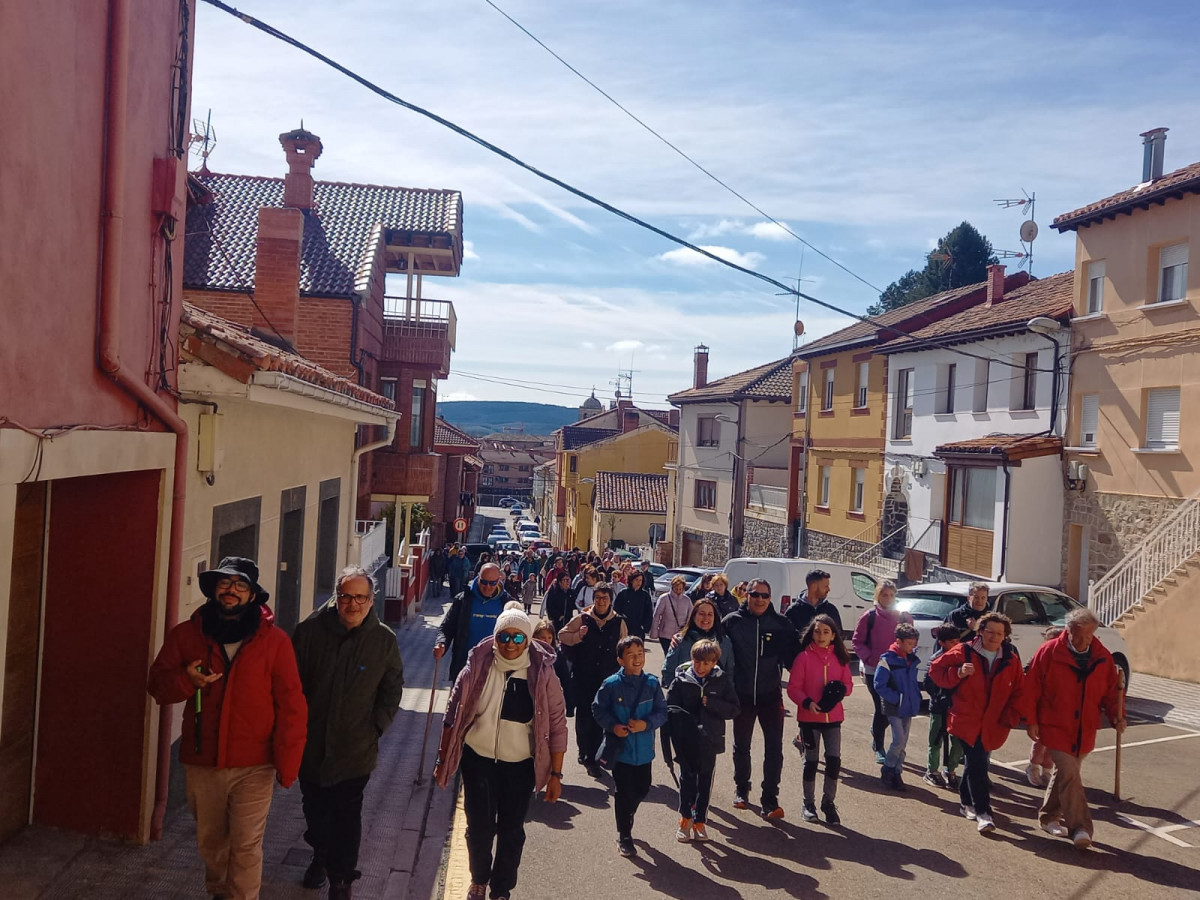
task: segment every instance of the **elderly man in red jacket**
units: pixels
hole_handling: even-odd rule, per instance
[[[1083,760],[1094,748],[1102,708],[1119,734],[1125,730],[1126,721],[1119,713],[1119,672],[1110,652],[1094,636],[1101,622],[1090,610],[1080,607],[1067,614],[1065,631],[1057,638],[1042,645],[1034,655],[1026,679],[1025,704],[1028,736],[1048,748],[1055,767],[1039,813],[1041,829],[1054,836],[1069,837],[1078,849],[1090,847],[1094,829],[1080,773]]]
[[[208,602],[169,633],[149,672],[148,691],[160,705],[187,702],[179,755],[185,767],[187,800],[197,822],[197,843],[206,871],[206,888],[212,897],[227,900],[257,900],[261,892],[262,844],[275,781],[288,788],[297,777],[306,737],[307,709],[290,638],[276,627],[253,560],[227,556],[216,569],[199,574],[199,585]]]

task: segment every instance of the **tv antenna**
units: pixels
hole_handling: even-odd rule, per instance
[[[1023,198],[999,199],[993,201],[1006,210],[1019,206],[1021,214],[1029,217],[1020,225],[1019,236],[1021,251],[1002,250],[997,252],[998,258],[1016,258],[1020,260],[1019,266],[1026,267],[1032,277],[1033,255],[1033,243],[1039,231],[1035,218],[1036,212],[1036,193],[1030,194],[1022,190]]]
[[[193,131],[189,139],[189,145],[201,145],[199,149],[191,152],[197,152],[201,158],[201,165],[199,170],[200,174],[210,174],[206,162],[217,142],[217,136],[211,122],[211,109],[209,109],[206,120],[202,122],[198,119],[193,119]]]
[[[615,379],[609,382],[615,389],[614,395],[617,400],[624,398],[632,399],[633,395],[632,385],[633,383],[633,375],[640,373],[640,370],[630,369],[619,369]]]
[[[802,245],[801,252],[801,258],[796,279],[795,298],[795,320],[793,342],[793,352],[797,349],[801,337],[804,332],[803,324],[800,319],[800,287],[803,282],[812,282],[817,279],[802,277],[805,253],[805,249]],[[777,293],[776,296],[788,296],[792,294]]]

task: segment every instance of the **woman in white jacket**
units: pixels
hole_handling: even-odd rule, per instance
[[[652,624],[648,636],[659,641],[664,651],[669,650],[672,637],[681,631],[687,624],[693,607],[693,602],[686,592],[687,580],[682,574],[672,577],[670,590],[660,595],[655,607]]]

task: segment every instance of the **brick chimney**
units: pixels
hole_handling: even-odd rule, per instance
[[[1001,264],[992,264],[987,267],[986,298],[986,306],[991,306],[1003,300],[1005,287],[1005,266]]]
[[[295,348],[296,342],[299,295],[300,265],[304,226],[304,213],[294,208],[261,207],[258,216],[258,231],[255,260],[254,297],[256,306],[253,316],[252,326],[261,333],[273,339],[276,332]]]
[[[694,362],[694,373],[693,388],[700,388],[707,385],[709,349],[706,345],[701,344],[695,347]]]
[[[622,434],[638,429],[640,419],[638,411],[634,409],[626,408],[622,410],[621,427]]]
[[[1143,138],[1143,164],[1142,183],[1156,181],[1162,178],[1163,174],[1166,133],[1169,129],[1165,127],[1159,127],[1138,135]]]
[[[668,413],[668,423],[671,427],[678,428],[679,426],[679,416],[680,410],[677,408],[672,408]]]
[[[302,122],[300,128],[279,136],[279,140],[285,151],[289,169],[285,179],[283,206],[297,209],[308,210],[314,207],[312,168],[322,152],[323,146],[318,136],[305,130]]]

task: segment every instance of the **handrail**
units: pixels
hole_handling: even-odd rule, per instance
[[[863,539],[877,530],[882,528],[882,517],[853,537],[845,541],[830,551],[830,561],[836,561],[833,556],[840,554],[853,544],[859,544],[867,542]]]
[[[851,562],[861,564],[864,558],[870,556],[879,556],[881,547],[903,531],[907,533],[907,522],[895,529],[875,544],[853,557]]]
[[[1187,497],[1114,566],[1099,579],[1089,583],[1088,605],[1105,624],[1111,624],[1145,596],[1175,569],[1200,550],[1200,490]]]

